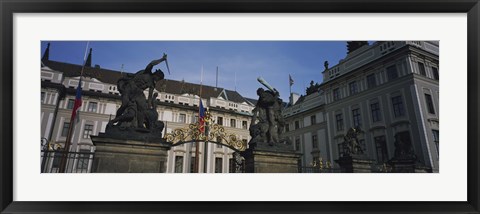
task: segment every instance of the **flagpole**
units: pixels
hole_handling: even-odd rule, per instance
[[[290,90],[289,99],[290,104],[293,105],[293,104],[292,90],[291,89],[294,82],[290,74],[289,75],[289,86]]]
[[[290,98],[292,95],[291,89],[292,83],[291,79],[292,81],[292,79],[290,75],[289,76],[289,85],[290,90],[289,93],[290,91],[289,96]]]
[[[77,116],[75,113],[75,116],[71,117],[70,121],[69,130],[68,130],[64,148],[60,165],[59,169],[59,173],[65,173],[66,169],[67,157],[70,150],[71,138],[73,137],[74,123],[75,118]],[[87,43],[85,51],[81,73],[79,80],[79,84],[77,87],[77,91],[79,86],[81,89],[81,80],[83,75],[86,59],[89,43],[87,40]],[[72,116],[73,116],[73,112],[72,111]],[[73,111],[74,110],[76,109],[71,110]]]
[[[208,127],[206,126],[208,126],[207,122],[204,122],[204,131],[205,135],[204,148],[204,167],[203,172],[206,173],[207,173],[207,164],[208,156],[207,158],[208,146],[208,135],[207,131]],[[203,65],[202,64],[201,77],[200,94],[202,94],[203,79],[203,75],[204,71]],[[206,117],[207,115],[203,116]],[[205,108],[204,106],[203,108]],[[201,96],[200,97],[201,99]],[[206,115],[206,112],[205,113]]]
[[[200,143],[198,139],[197,139],[195,144],[196,148],[195,153],[195,172],[198,173],[199,173],[200,169],[199,155],[199,143]],[[202,64],[201,75],[200,83],[199,100],[199,117],[197,122],[198,122],[200,126],[200,119],[201,121],[200,115],[200,111],[201,111],[200,107],[201,107],[200,105],[202,97],[201,98],[202,93],[203,77],[203,66]]]

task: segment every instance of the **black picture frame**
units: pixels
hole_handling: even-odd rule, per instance
[[[0,0],[1,14],[1,49],[0,66],[1,93],[0,154],[0,212],[5,213],[110,213],[209,213],[215,212],[220,213],[228,212],[235,213],[299,213],[303,212],[324,213],[370,213],[374,212],[383,213],[480,213],[479,202],[479,136],[480,130],[478,125],[479,107],[479,48],[480,5],[478,0],[421,0],[409,1],[387,0],[382,1],[370,0],[341,0],[337,1],[321,0],[260,0],[256,1],[240,0],[223,1],[219,0],[145,0],[141,1],[129,0],[92,0],[88,1],[46,0]],[[259,12],[274,13],[280,12],[311,13],[344,13],[467,13],[468,25],[468,165],[468,197],[466,202],[304,202],[142,202],[25,202],[13,201],[13,160],[12,156],[13,140],[13,83],[13,13],[41,13],[116,13],[120,12],[165,13],[179,12],[184,13],[222,12],[235,13]],[[236,187],[229,192],[242,191],[242,187]]]

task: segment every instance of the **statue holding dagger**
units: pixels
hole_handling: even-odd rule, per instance
[[[153,93],[157,82],[164,79],[164,74],[162,70],[158,69],[152,72],[153,67],[165,61],[169,73],[170,73],[167,60],[167,56],[164,52],[162,58],[151,61],[144,69],[139,71],[134,74],[127,74],[127,76],[118,80],[117,85],[118,89],[121,94],[122,104],[117,110],[115,118],[109,122],[108,127],[110,128],[114,125],[122,128],[133,128],[147,132],[161,132],[163,128],[163,124],[152,125],[152,121],[156,121],[158,118],[158,114],[151,114],[152,110],[156,112],[155,98]],[[144,91],[148,89],[148,95],[146,99]]]

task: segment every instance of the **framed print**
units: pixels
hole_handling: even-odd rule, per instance
[[[370,1],[288,1],[230,2],[208,1],[102,1],[74,2],[41,1],[2,1],[1,113],[1,211],[6,213],[67,212],[156,212],[160,213],[227,212],[278,213],[317,212],[321,213],[390,212],[412,213],[421,212],[479,213],[478,85],[479,15],[479,0],[457,1],[374,2]],[[42,138],[39,150],[37,135]]]

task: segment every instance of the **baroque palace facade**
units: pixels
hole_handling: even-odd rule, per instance
[[[85,155],[92,152],[92,157],[85,160],[89,161],[69,160],[67,172],[90,172],[95,148],[89,136],[104,132],[109,120],[115,117],[116,111],[121,104],[120,94],[115,83],[126,73],[101,68],[96,65],[91,67],[91,50],[84,70],[82,81],[82,103],[73,132],[70,151]],[[49,47],[42,58],[41,75],[41,137],[49,142],[51,149],[63,148],[70,124],[70,118],[82,66],[49,60]],[[156,87],[159,119],[165,123],[163,134],[168,133],[177,128],[185,128],[191,123],[198,122],[199,99],[198,92],[201,85],[166,79],[159,82]],[[226,132],[233,133],[244,141],[250,140],[248,129],[254,105],[241,96],[238,92],[204,85],[202,89],[202,100],[204,107],[208,108],[213,118],[214,122],[224,126]],[[232,150],[224,146],[208,143],[207,156],[204,155],[205,143],[199,142],[200,173],[206,165],[206,172],[215,173],[225,173],[234,170]],[[195,143],[189,143],[172,147],[169,152],[165,171],[169,173],[186,173],[193,172],[193,165],[195,157]],[[46,172],[54,172],[58,171],[60,161],[50,157],[44,167]]]
[[[327,61],[323,73],[323,81],[318,88],[318,92],[301,97],[284,110],[287,123],[287,135],[293,143],[295,149],[304,154],[301,160],[303,166],[310,166],[321,160],[333,163],[341,156],[342,150],[343,137],[349,128],[358,127],[361,131],[358,138],[367,156],[381,165],[394,157],[395,149],[395,138],[412,143],[416,160],[417,172],[439,172],[439,43],[435,41],[385,41],[375,43],[371,45],[366,44],[349,51],[346,57],[333,67],[328,67]]]
[[[434,41],[382,41],[371,44],[365,43],[349,49],[348,55],[337,64],[329,68],[327,62],[322,72],[323,82],[317,87],[315,92],[300,96],[292,93],[289,104],[282,110],[286,120],[285,134],[294,149],[303,154],[299,161],[299,166],[310,167],[321,161],[331,163],[333,167],[338,167],[335,162],[341,155],[343,138],[349,128],[358,127],[361,131],[358,138],[367,156],[380,166],[392,158],[395,152],[395,138],[412,143],[416,159],[416,165],[419,172],[439,172],[439,43]],[[71,151],[92,153],[96,150],[89,137],[104,131],[110,118],[114,118],[116,111],[120,105],[120,96],[115,82],[126,73],[91,66],[91,52],[84,70],[82,104],[73,134]],[[42,82],[41,97],[41,136],[50,142],[51,147],[62,147],[65,141],[70,121],[71,110],[82,66],[49,60],[49,47],[42,58],[41,77]],[[157,84],[159,120],[165,121],[165,131],[170,132],[176,128],[182,128],[198,120],[199,89],[200,85],[174,80],[163,80]],[[248,142],[250,138],[248,130],[256,100],[245,98],[235,91],[203,85],[202,102],[210,111],[215,122],[224,126],[228,132],[234,133],[241,139]],[[191,143],[173,147],[169,152],[166,169],[168,173],[181,172],[186,173],[193,172],[195,145]],[[233,171],[233,150],[216,144],[209,144],[206,158],[207,173],[227,173]],[[74,163],[72,172],[90,172],[91,160],[86,163]],[[204,171],[204,143],[200,141],[200,171]],[[45,166],[55,173],[58,162],[51,160]]]

